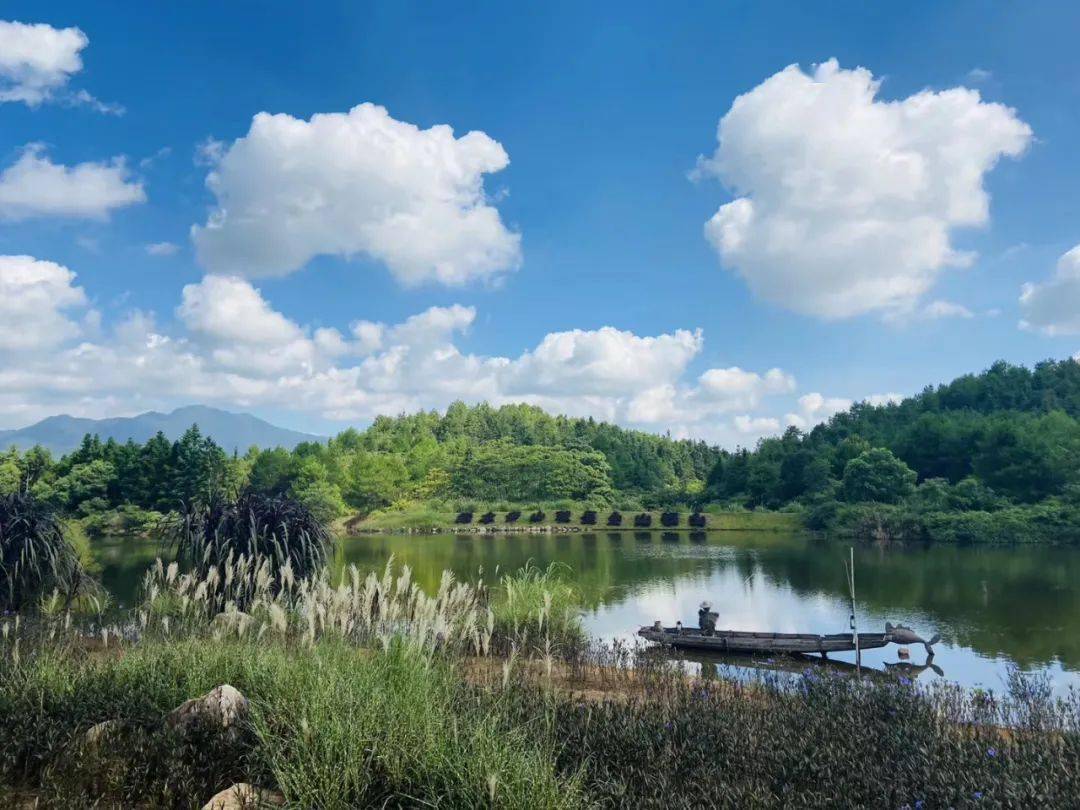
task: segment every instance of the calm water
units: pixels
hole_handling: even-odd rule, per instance
[[[848,605],[843,562],[849,546],[799,534],[647,532],[557,534],[551,535],[378,535],[346,538],[338,548],[336,563],[381,569],[390,555],[411,566],[419,583],[433,590],[446,567],[467,581],[513,570],[531,560],[542,566],[554,561],[567,565],[584,598],[586,626],[594,636],[632,639],[638,626],[657,620],[695,622],[698,603],[711,600],[722,628],[792,632],[844,632],[847,628]],[[944,674],[926,668],[919,677],[923,683],[942,677],[968,685],[1000,689],[1009,666],[1046,673],[1060,691],[1080,683],[1080,551],[1066,548],[859,547],[855,549],[860,630],[883,628],[886,621],[907,623],[925,637],[942,634],[933,662]],[[115,540],[97,544],[101,579],[121,605],[130,604],[143,571],[157,553],[153,541]],[[864,653],[864,664],[879,668],[897,660],[896,646]],[[911,664],[922,665],[926,656],[921,647],[911,648]]]

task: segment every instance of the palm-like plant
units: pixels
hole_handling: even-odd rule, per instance
[[[243,556],[247,560],[269,561],[272,573],[276,574],[287,565],[296,579],[314,576],[326,563],[331,537],[327,527],[302,503],[291,497],[245,493],[233,501],[216,495],[206,501],[188,504],[164,523],[162,535],[166,548],[175,553],[176,561],[200,576],[205,576],[212,567],[222,566]]]
[[[57,590],[69,604],[83,581],[83,571],[76,551],[65,535],[63,523],[54,510],[26,492],[0,496],[0,611],[21,611],[50,591]]]

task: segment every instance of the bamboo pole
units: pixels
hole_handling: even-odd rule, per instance
[[[859,640],[856,611],[854,555],[853,547],[849,547],[849,562],[847,566],[848,570],[850,597],[850,624],[856,655],[856,669],[857,675],[861,676],[861,652]]]

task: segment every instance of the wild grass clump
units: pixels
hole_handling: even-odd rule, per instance
[[[508,642],[516,648],[529,651],[542,650],[546,655],[556,648],[563,654],[586,641],[580,615],[580,595],[564,576],[564,566],[554,563],[543,569],[530,562],[516,572],[503,576],[498,591],[491,599],[494,625],[494,635],[504,651]]]
[[[382,572],[362,574],[355,565],[347,567],[338,585],[332,585],[327,571],[304,579],[294,577],[288,563],[275,573],[268,560],[238,558],[212,568],[204,578],[195,573],[181,573],[175,562],[167,566],[159,559],[144,577],[142,606],[136,612],[139,633],[160,637],[182,637],[280,639],[310,647],[327,638],[360,646],[387,648],[394,639],[401,639],[411,648],[431,654],[438,650],[484,655],[490,650],[494,621],[483,590],[457,581],[452,573],[445,570],[436,594],[429,595],[414,581],[407,565],[396,574],[392,557]]]
[[[327,528],[304,504],[288,496],[270,496],[247,492],[234,501],[216,495],[207,501],[187,504],[162,525],[163,547],[174,553],[177,563],[198,576],[205,577],[214,569],[241,558],[266,562],[274,574],[287,566],[297,579],[312,576],[324,567],[332,539]]]
[[[0,496],[0,612],[23,612],[51,591],[56,591],[70,602],[87,582],[77,549],[69,540],[62,520],[52,508],[25,492]]]
[[[522,721],[546,711],[554,737],[562,741],[557,762],[566,773],[579,773],[591,799],[601,806],[676,808],[719,807],[1080,807],[1080,701],[1075,693],[1057,700],[1034,679],[1022,677],[1002,696],[950,686],[923,689],[908,681],[868,682],[840,675],[809,672],[803,677],[708,681],[685,677],[667,667],[650,674],[647,662],[627,684],[601,701],[551,700],[539,690],[515,692]]]
[[[583,804],[575,777],[556,775],[553,739],[525,725],[508,726],[497,695],[476,695],[449,661],[427,659],[396,643],[384,651],[363,651],[328,639],[308,650],[278,643],[226,640],[211,644],[195,639],[147,640],[116,656],[79,656],[71,650],[46,649],[17,663],[0,655],[0,725],[6,730],[0,752],[0,784],[28,792],[55,807],[199,807],[217,791],[241,780],[282,791],[291,807],[395,807],[437,805],[452,807],[575,807]],[[167,713],[187,699],[201,695],[223,683],[232,684],[251,701],[252,713],[230,736],[204,728],[181,736],[161,722]],[[102,721],[113,721],[100,745],[86,745],[86,731]]]
[[[922,688],[905,679],[861,680],[821,670],[747,680],[694,678],[668,658],[619,646],[577,646],[567,655],[527,661],[516,644],[501,661],[476,660],[459,648],[418,645],[402,629],[417,620],[399,614],[385,643],[361,647],[339,631],[320,631],[306,643],[288,633],[188,633],[183,624],[100,650],[78,636],[28,636],[16,618],[0,635],[0,786],[56,807],[196,807],[227,785],[241,780],[284,793],[290,807],[658,807],[1077,807],[1080,803],[1080,699],[1075,692],[1055,699],[1047,680],[1014,673],[1004,695],[947,685]],[[251,714],[228,736],[201,731],[180,737],[161,722],[171,709],[226,682],[251,700]],[[526,607],[539,596],[547,627],[555,621],[553,571],[530,567],[514,576],[499,612],[519,610],[527,624],[539,621]],[[106,745],[86,746],[86,730],[107,720]],[[413,591],[405,574],[387,580],[390,593]],[[383,606],[388,617],[408,600],[394,596]],[[299,624],[320,613],[320,602],[297,614]]]

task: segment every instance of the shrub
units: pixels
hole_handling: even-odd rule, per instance
[[[20,611],[54,589],[58,590],[68,602],[74,597],[85,577],[77,552],[66,535],[62,521],[55,511],[29,494],[18,493],[0,496],[0,611]]]
[[[481,516],[479,520],[480,524],[490,524],[494,522],[495,518],[495,514],[489,510]]]
[[[175,551],[175,559],[197,575],[205,576],[210,570],[242,556],[248,560],[268,560],[273,574],[288,564],[297,580],[312,577],[325,566],[331,537],[325,525],[304,505],[288,495],[272,496],[247,492],[234,501],[215,496],[205,503],[186,504],[178,514],[163,524],[163,545]]]
[[[521,515],[521,510],[512,510],[507,512],[504,519],[506,523],[515,523],[520,519]]]
[[[455,519],[455,523],[460,524],[471,524],[473,520],[473,512],[461,512],[457,514]]]
[[[648,513],[639,513],[634,518],[634,527],[644,528],[652,526],[652,516]]]
[[[571,512],[568,510],[558,510],[555,514],[555,519],[557,523],[569,523],[571,519]]]
[[[597,513],[593,510],[587,510],[582,513],[580,522],[584,525],[595,525],[597,521]]]
[[[688,521],[689,526],[696,528],[702,528],[706,526],[707,520],[705,515],[699,512],[695,512],[689,516]]]
[[[606,522],[608,526],[622,526],[623,518],[621,513],[617,511],[613,511],[608,517]]]
[[[660,521],[662,526],[667,527],[674,527],[679,525],[680,520],[680,516],[678,512],[672,512],[668,511],[661,514]]]
[[[529,519],[530,523],[542,523],[546,519],[546,515],[542,510],[537,510],[530,514]]]

